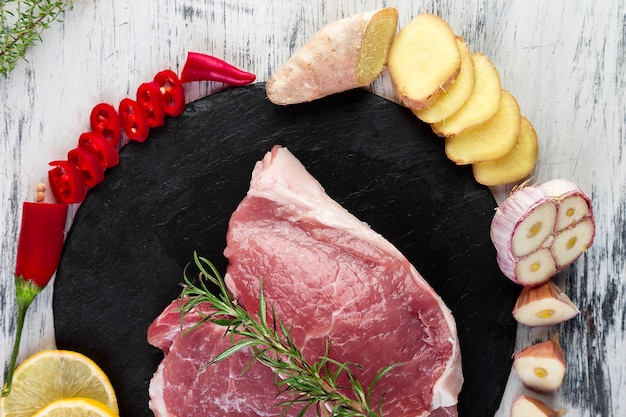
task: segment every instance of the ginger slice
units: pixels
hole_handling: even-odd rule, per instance
[[[390,78],[401,102],[410,109],[418,110],[428,107],[436,100],[438,96],[450,86],[459,72],[461,63],[461,55],[454,32],[446,21],[435,15],[423,13],[416,16],[404,27],[400,31],[393,41],[389,51],[388,62]]]
[[[437,98],[433,104],[426,108],[419,110],[412,110],[415,115],[421,120],[427,123],[434,123],[439,122],[459,110],[467,100],[471,94],[474,87],[475,79],[475,72],[473,58],[465,41],[461,37],[457,37],[457,42],[461,55],[461,59],[460,70],[453,83],[442,93]]]
[[[509,153],[503,156],[494,160],[473,163],[473,175],[478,183],[488,186],[493,186],[517,182],[526,178],[531,174],[535,167],[538,155],[538,140],[536,132],[528,119],[522,116],[520,127],[520,133],[515,144]]]
[[[466,129],[455,135],[447,137],[445,143],[445,149],[447,157],[458,165],[465,165],[477,162],[496,159],[506,155],[514,146],[520,133],[521,121],[521,113],[517,101],[510,92],[502,90],[501,101],[498,109],[494,115],[486,121],[478,125]]]
[[[288,59],[286,63],[275,72],[266,83],[266,92],[270,101],[279,105],[287,105],[312,101],[333,94],[368,85],[372,82],[386,69],[388,52],[397,30],[398,16],[397,9],[390,7],[358,14],[330,23],[316,33]]]
[[[481,123],[489,119],[495,114],[499,107],[501,99],[501,85],[499,73],[489,58],[481,53],[474,53],[472,57],[475,67],[475,83],[471,95],[459,110],[445,119],[439,122],[431,124],[432,129],[437,135],[445,137],[457,134],[463,130]]]

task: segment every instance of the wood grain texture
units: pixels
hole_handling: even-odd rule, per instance
[[[0,104],[4,117],[0,142],[0,300],[3,311],[0,320],[1,375],[5,374],[16,321],[13,274],[22,201],[33,200],[35,184],[46,179],[49,160],[62,159],[86,127],[91,106],[102,101],[118,103],[121,98],[133,95],[137,86],[163,68],[181,69],[187,51],[208,52],[256,74],[260,81],[266,80],[305,40],[326,23],[354,13],[383,6],[395,6],[399,9],[401,27],[420,11],[441,15],[468,42],[470,50],[485,52],[500,71],[503,86],[517,98],[523,113],[533,122],[540,139],[539,160],[533,177],[538,182],[561,177],[574,181],[592,196],[597,223],[597,236],[593,247],[571,267],[560,273],[556,280],[582,311],[578,317],[560,326],[538,329],[519,328],[518,341],[520,348],[559,332],[569,366],[563,390],[555,394],[540,397],[553,406],[569,409],[568,417],[626,416],[623,400],[626,396],[626,157],[626,9],[624,0],[605,2],[553,0],[503,1],[470,0],[462,1],[325,1],[183,0],[139,1],[121,0],[77,1],[62,22],[45,31],[42,43],[30,49],[27,58],[5,79],[0,79]],[[50,287],[37,297],[27,317],[20,359],[54,344]],[[506,416],[512,399],[526,392],[513,372],[498,416]],[[186,88],[190,101],[223,88],[219,83],[199,83]],[[372,85],[372,91],[393,101],[397,100],[386,73]],[[510,187],[493,188],[498,201],[505,197]]]

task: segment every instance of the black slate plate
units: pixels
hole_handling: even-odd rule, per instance
[[[246,193],[253,165],[276,143],[287,147],[324,186],[329,195],[396,245],[440,294],[451,309],[457,321],[466,381],[459,400],[460,417],[492,416],[497,410],[510,369],[516,328],[510,312],[519,290],[500,273],[489,237],[489,227],[495,204],[489,191],[475,182],[469,167],[456,167],[445,158],[443,142],[404,108],[360,89],[302,105],[281,108],[267,101],[263,84],[223,91],[189,105],[182,116],[169,120],[143,144],[131,143],[122,150],[120,165],[108,171],[105,181],[92,190],[78,212],[67,239],[55,281],[53,307],[58,348],[82,351],[98,362],[111,379],[118,396],[122,416],[153,416],[148,407],[148,383],[163,354],[146,343],[146,330],[151,321],[179,294],[183,268],[191,261],[194,250],[214,261],[223,273],[226,263],[222,255],[229,216]]]

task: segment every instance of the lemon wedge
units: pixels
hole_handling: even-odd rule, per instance
[[[110,408],[96,400],[85,398],[66,398],[64,399],[56,400],[39,410],[33,417],[119,417]]]
[[[119,413],[116,396],[108,378],[98,365],[88,357],[76,352],[64,350],[44,350],[29,357],[16,368],[13,379],[12,389],[9,395],[0,399],[0,417],[30,417],[49,404],[57,400],[71,398],[86,398],[97,401],[105,405],[115,415]]]

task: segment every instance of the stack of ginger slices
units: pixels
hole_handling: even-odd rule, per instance
[[[471,53],[465,41],[456,35],[448,23],[436,15],[420,13],[401,29],[391,44],[388,56],[388,67],[391,80],[402,104],[409,108],[421,120],[429,124],[437,135],[445,138],[445,151],[448,158],[459,165],[472,165],[474,177],[479,183],[490,186],[514,183],[524,180],[532,173],[537,160],[538,146],[537,135],[530,121],[522,115],[517,101],[511,93],[502,88],[499,73],[489,58],[482,53]]]

